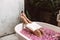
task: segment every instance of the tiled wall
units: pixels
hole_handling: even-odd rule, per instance
[[[15,25],[19,23],[20,19],[18,18],[21,11],[23,10],[24,6],[24,0],[0,0],[0,36],[1,36],[15,32],[14,31],[14,29]]]

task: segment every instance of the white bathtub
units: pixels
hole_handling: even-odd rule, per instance
[[[29,38],[25,36],[21,33],[19,32],[24,28],[22,27],[23,23],[19,23],[21,24],[16,25],[15,30],[18,35],[17,35],[19,39],[20,40],[31,40]],[[41,22],[36,22],[43,27],[46,27],[51,29],[57,32],[60,32],[60,28],[56,26],[49,24]]]

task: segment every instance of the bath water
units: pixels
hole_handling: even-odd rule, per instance
[[[58,38],[54,36],[56,35],[60,35],[60,33],[58,33],[48,28],[40,28],[42,29],[39,29],[43,31],[43,36],[42,37],[38,37],[30,32],[28,29],[23,29],[21,32],[21,33],[29,38],[29,39],[34,40],[58,40]]]

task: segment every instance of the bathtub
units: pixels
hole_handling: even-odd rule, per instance
[[[23,23],[21,23],[17,25],[16,24],[15,31],[19,39],[20,40],[31,40],[29,38],[25,36],[21,33],[20,32],[23,28]],[[57,32],[60,32],[60,27],[52,25],[47,23],[41,22],[35,22],[37,23],[43,27],[46,27]]]

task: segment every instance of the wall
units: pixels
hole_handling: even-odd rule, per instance
[[[20,19],[18,18],[20,13],[23,9],[24,5],[24,0],[0,0],[0,36],[1,36],[15,32],[14,31],[15,24],[16,25],[19,23]]]

